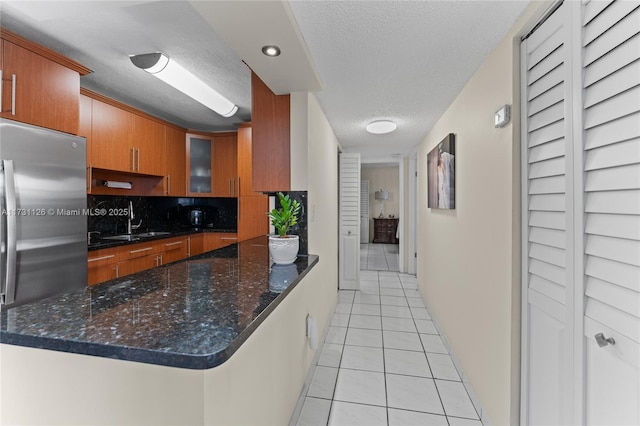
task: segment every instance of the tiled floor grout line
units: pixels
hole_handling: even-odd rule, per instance
[[[351,404],[381,408],[385,409],[387,426],[392,422],[389,401],[390,392],[388,380],[389,375],[422,379],[428,378],[410,373],[393,373],[388,371],[385,334],[390,339],[392,332],[396,336],[405,335],[416,335],[418,340],[421,351],[407,349],[415,346],[400,344],[395,346],[403,346],[403,348],[387,348],[390,350],[407,353],[422,353],[425,358],[427,368],[437,396],[443,414],[427,411],[428,407],[423,407],[424,411],[406,408],[394,408],[395,412],[411,412],[443,417],[446,424],[451,425],[450,419],[462,419],[481,423],[481,418],[473,404],[473,410],[476,418],[460,416],[465,413],[458,410],[458,415],[448,415],[444,407],[444,401],[438,383],[461,383],[468,399],[471,399],[456,366],[454,366],[458,380],[448,378],[444,379],[436,378],[429,358],[429,354],[448,357],[449,361],[453,362],[449,349],[444,344],[439,329],[435,328],[436,334],[429,332],[421,332],[417,320],[428,321],[433,324],[430,312],[419,293],[414,297],[409,297],[407,293],[411,294],[418,289],[416,282],[409,280],[405,282],[397,271],[371,270],[363,277],[365,281],[377,284],[368,287],[370,292],[346,291],[338,303],[348,305],[348,314],[346,325],[343,326],[344,317],[340,317],[332,327],[345,329],[340,347],[341,351],[337,360],[336,374],[331,399],[305,395],[304,398],[314,398],[329,401],[329,411],[327,415],[326,425],[330,424],[333,414],[340,415],[334,412],[336,402],[340,402],[340,413],[344,415],[349,412],[347,407]],[[343,400],[335,400],[338,389],[338,381],[343,371],[358,371],[366,373],[375,373],[383,375],[385,408],[378,405],[379,401],[372,404],[360,402],[356,402],[345,392],[342,396]],[[345,352],[350,347],[379,347],[359,344],[347,344],[350,330],[378,330],[374,324],[370,324],[361,317],[379,318],[380,346],[382,361],[382,371],[376,370],[374,366],[359,363],[353,364],[353,351],[350,356],[349,367],[343,367]],[[428,351],[423,335],[437,336],[446,353],[442,353],[438,346],[431,347],[433,351]],[[395,322],[386,321],[389,329],[385,329],[385,318],[396,319],[406,319],[404,312],[409,313],[414,330],[410,331],[406,329],[409,323]],[[410,306],[410,299],[417,299],[422,301],[422,307],[415,302],[416,306]],[[364,308],[364,306],[377,306],[377,314],[371,314],[373,308]],[[386,316],[383,312],[383,306],[407,309],[386,309]],[[331,320],[332,324],[336,313],[345,314],[337,309]],[[447,375],[446,370],[440,370],[440,375]],[[325,348],[326,339],[322,344],[321,350]],[[355,312],[355,305],[359,305],[358,312]],[[314,368],[320,366],[319,359]],[[426,319],[422,313],[426,309]],[[372,296],[363,298],[367,304],[362,301],[363,296]],[[377,414],[384,415],[380,410]],[[356,318],[361,320],[355,323]],[[335,357],[331,364],[336,362]],[[437,341],[432,340],[434,345]],[[451,400],[449,395],[449,405]],[[377,302],[371,303],[372,300]]]

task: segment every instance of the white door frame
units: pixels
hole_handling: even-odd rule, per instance
[[[408,215],[407,240],[408,244],[407,249],[407,274],[417,275],[417,197],[417,151],[415,151],[409,156],[408,179]]]

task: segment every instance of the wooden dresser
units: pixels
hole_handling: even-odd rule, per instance
[[[374,218],[374,234],[373,243],[377,243],[398,244],[399,242],[398,238],[396,238],[396,232],[398,224],[399,218]]]

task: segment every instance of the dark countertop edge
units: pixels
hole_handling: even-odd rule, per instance
[[[230,358],[298,284],[319,261],[319,257],[315,255],[299,256],[300,257],[308,257],[310,262],[305,270],[256,317],[226,348],[212,354],[185,354],[127,347],[123,346],[66,340],[42,336],[23,335],[4,331],[0,331],[0,343],[5,344],[93,356],[104,358],[196,370],[210,369],[220,365]]]
[[[237,229],[220,229],[198,228],[191,229],[174,231],[169,231],[157,230],[152,232],[170,232],[170,234],[151,237],[140,238],[139,240],[133,241],[103,240],[96,236],[92,237],[92,240],[100,240],[101,242],[97,244],[88,245],[88,252],[92,251],[117,247],[134,244],[142,243],[164,239],[204,233],[237,233]]]

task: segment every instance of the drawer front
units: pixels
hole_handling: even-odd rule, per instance
[[[158,253],[160,250],[160,244],[154,241],[154,242],[143,243],[139,244],[128,245],[120,247],[120,256],[119,260],[122,261],[139,258],[147,256]]]
[[[119,276],[124,276],[128,275],[145,270],[153,268],[160,265],[161,261],[161,254],[150,254],[152,255],[142,256],[119,262],[118,265],[119,272]]]
[[[87,264],[88,266],[88,280],[87,284],[90,286],[118,277],[117,265],[118,257],[118,249],[103,249],[89,252]]]
[[[188,238],[174,238],[176,239],[163,240],[161,242],[163,250],[162,257],[162,264],[172,263],[173,262],[184,259],[188,256],[188,252],[189,244]]]

